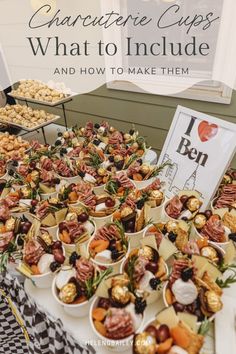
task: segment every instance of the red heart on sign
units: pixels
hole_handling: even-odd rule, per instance
[[[216,136],[216,135],[218,131],[218,126],[215,124],[210,124],[210,123],[206,121],[203,121],[199,124],[198,129],[198,134],[202,142],[205,142],[211,139]]]

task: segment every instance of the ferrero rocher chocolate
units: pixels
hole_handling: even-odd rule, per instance
[[[144,333],[137,334],[134,339],[134,353],[137,354],[155,354],[156,352],[156,341],[155,337],[146,332],[142,332]]]
[[[102,168],[99,168],[98,171],[97,170],[99,176],[105,176],[106,174],[106,169]]]
[[[149,173],[150,169],[151,168],[147,165],[142,165],[140,171],[141,169],[141,173],[145,174],[145,175]]]
[[[165,224],[167,225],[165,226],[168,233],[172,232],[175,233],[178,231],[178,222],[176,221],[169,221]]]
[[[21,187],[21,193],[24,199],[30,199],[31,195],[31,189],[27,187],[23,187],[22,189]]]
[[[149,260],[150,261],[157,261],[158,257],[158,255],[157,251],[150,247],[150,246],[144,245],[146,246],[141,247],[138,252],[139,255]]]
[[[40,237],[46,244],[48,246],[52,245],[53,241],[53,239],[51,235],[47,232],[43,232],[40,236]]]
[[[5,226],[7,232],[12,231],[14,230],[15,226],[15,222],[16,222],[14,218],[12,217],[6,221]]]
[[[35,170],[31,172],[31,178],[33,182],[34,180],[34,182],[38,180],[39,176],[39,172]]]
[[[213,247],[209,246],[205,246],[207,247],[203,247],[200,252],[201,255],[209,259],[214,262],[218,262],[219,261],[219,257],[216,250]]]
[[[194,219],[194,224],[197,229],[200,229],[206,224],[207,220],[206,216],[204,214],[200,213],[196,215]]]
[[[195,197],[190,197],[187,201],[186,203],[186,207],[192,212],[194,212],[198,210],[201,206],[201,204],[200,200]]]
[[[114,301],[119,303],[123,305],[127,304],[130,300],[131,296],[131,294],[126,286],[117,285],[112,288],[111,293],[112,298]]]
[[[158,190],[153,190],[152,192],[151,190],[150,197],[155,199],[156,201],[156,205],[159,206],[162,202],[164,197],[162,192]]]
[[[207,291],[205,294],[207,305],[207,307],[210,311],[215,313],[221,310],[223,306],[223,305],[219,296],[213,291]]]
[[[67,304],[71,304],[75,299],[77,295],[77,291],[76,286],[74,283],[68,283],[60,290],[59,297],[61,301]]]
[[[232,183],[232,179],[229,175],[225,174],[223,178],[223,182],[224,184],[228,184]]]
[[[124,207],[121,211],[121,218],[124,218],[133,213],[133,211],[131,207],[127,206],[128,207]]]

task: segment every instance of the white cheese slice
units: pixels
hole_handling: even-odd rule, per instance
[[[50,272],[50,265],[54,260],[54,256],[51,254],[45,254],[43,255],[42,255],[38,263],[38,268],[41,274],[44,274]]]
[[[111,254],[112,254],[110,250],[104,250],[104,251],[97,253],[94,259],[95,259],[95,261],[103,263],[111,263],[112,261]]]

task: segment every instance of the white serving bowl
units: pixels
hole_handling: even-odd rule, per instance
[[[57,240],[58,240],[62,242],[62,244],[65,250],[67,256],[70,256],[71,253],[75,251],[78,252],[78,248],[86,249],[86,253],[87,251],[87,247],[89,240],[89,239],[86,241],[82,243],[76,244],[67,244],[62,241],[61,240],[60,237],[59,226],[57,229]],[[94,222],[94,226],[95,228],[93,234],[89,237],[91,238],[96,233],[97,227],[96,229],[96,225]]]
[[[56,281],[56,277],[54,277],[52,284],[52,294],[57,303],[59,303],[63,308],[65,312],[66,313],[71,316],[79,318],[87,316],[89,314],[89,310],[92,302],[93,302],[95,296],[94,296],[87,301],[84,302],[79,304],[66,304],[61,301],[58,296],[57,292]]]
[[[113,270],[112,274],[120,273],[119,272],[121,264],[125,258],[125,256],[117,262],[109,263],[105,263],[97,261],[93,258],[91,257],[90,259],[94,264],[95,265],[99,267],[103,267],[107,268],[111,267]],[[90,255],[89,249],[90,247],[91,242],[93,241],[94,237],[92,237],[89,241],[87,247],[87,254]],[[130,243],[128,243],[128,246],[127,255],[130,251]]]
[[[161,297],[163,289],[163,284],[165,283],[164,281],[161,285],[161,289],[154,290],[150,293],[149,294],[146,300],[148,306],[156,302]],[[125,263],[128,257],[128,254],[127,256],[122,262],[120,266],[120,271],[118,272],[123,274],[124,270]],[[167,277],[169,274],[169,270],[167,265],[165,261],[165,265]]]
[[[10,177],[8,174],[8,170],[4,175],[0,176],[0,179],[3,179],[7,181],[11,178]]]
[[[112,340],[100,334],[96,329],[94,325],[92,314],[93,313],[93,309],[97,307],[99,299],[98,296],[97,298],[96,296],[91,305],[89,315],[89,320],[93,331],[98,338],[100,338],[107,349],[112,352],[120,352],[128,350],[131,351],[131,350],[133,343],[133,334],[130,336],[126,338],[119,340]],[[143,320],[140,326],[137,330],[138,331],[139,331],[143,324]]]
[[[225,250],[229,244],[230,241],[220,243],[214,242],[209,240],[209,244],[213,246],[217,249],[221,249]],[[191,233],[191,237],[192,237],[196,239],[204,239],[204,238],[199,232],[196,228],[194,224],[192,224]]]

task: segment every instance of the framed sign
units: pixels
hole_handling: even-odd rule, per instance
[[[203,201],[203,209],[207,207],[210,201],[214,195],[223,176],[236,152],[236,124],[230,123],[219,119],[184,107],[178,106],[171,126],[159,159],[159,164],[169,161],[172,165],[164,169],[160,175],[161,180],[166,183],[166,196],[170,197],[176,194],[181,190],[197,190],[200,194]]]

